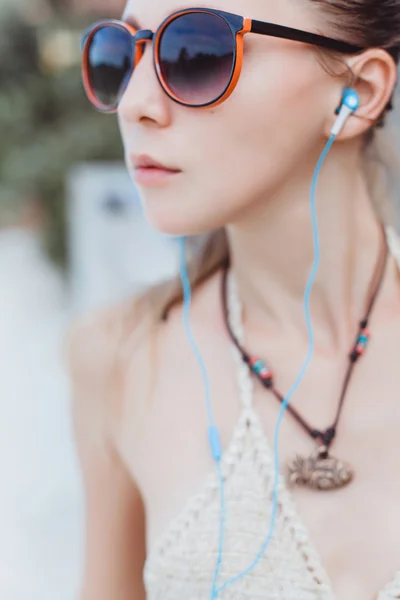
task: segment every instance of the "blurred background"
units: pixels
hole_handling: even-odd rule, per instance
[[[123,155],[115,116],[96,114],[84,97],[80,73],[80,39],[87,25],[104,17],[120,17],[124,3],[120,0],[0,0],[0,454],[0,600],[76,600],[82,563],[83,498],[69,415],[69,389],[60,348],[68,323],[79,314],[133,293],[154,280],[175,270],[175,243],[155,233],[143,220],[136,192],[122,163]]]
[[[77,598],[82,561],[83,508],[81,483],[71,432],[68,407],[69,391],[60,352],[60,345],[67,326],[78,314],[133,293],[149,283],[176,270],[174,241],[155,233],[144,221],[136,192],[124,168],[122,148],[115,117],[96,114],[84,97],[80,73],[80,38],[87,25],[102,17],[120,17],[124,3],[120,0],[0,0],[0,423],[0,600],[72,600]],[[395,110],[390,117],[386,134],[399,149],[400,111]]]

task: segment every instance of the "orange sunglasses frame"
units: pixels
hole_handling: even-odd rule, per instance
[[[127,31],[132,37],[135,57],[131,75],[143,55],[146,43],[153,42],[153,60],[158,80],[165,93],[174,101],[184,106],[195,108],[207,108],[216,106],[226,100],[233,92],[240,76],[243,60],[244,35],[248,33],[256,33],[311,44],[344,53],[357,53],[365,49],[338,40],[276,24],[258,21],[223,11],[205,8],[191,8],[181,10],[173,13],[163,21],[155,32],[148,30],[137,30],[127,22],[116,20],[101,21],[93,25],[85,35],[83,41],[82,78],[85,90],[89,100],[97,109],[103,112],[113,113],[117,111],[120,98],[114,106],[105,105],[98,101],[91,86],[89,75],[89,52],[92,38],[101,28],[109,26],[118,28]],[[182,16],[193,13],[211,14],[222,19],[231,30],[235,43],[234,48],[235,52],[231,75],[226,88],[217,98],[208,103],[196,105],[186,102],[181,99],[172,92],[162,75],[159,59],[159,50],[161,38],[165,30],[171,22]]]

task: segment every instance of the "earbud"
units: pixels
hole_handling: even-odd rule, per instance
[[[344,88],[342,96],[342,100],[340,108],[338,110],[338,117],[331,131],[331,135],[337,136],[341,131],[349,116],[357,110],[360,104],[360,99],[358,93],[354,89],[350,88]]]

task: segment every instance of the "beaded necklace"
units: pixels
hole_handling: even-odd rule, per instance
[[[324,431],[311,427],[299,413],[289,403],[287,410],[313,440],[318,440],[319,445],[309,458],[305,458],[298,455],[288,466],[289,483],[320,490],[328,490],[340,488],[351,482],[354,476],[353,470],[345,463],[333,457],[329,452],[336,437],[339,421],[352,374],[356,363],[364,354],[370,339],[370,334],[368,329],[369,321],[383,281],[389,254],[388,244],[384,230],[382,230],[383,236],[382,248],[370,286],[365,315],[360,322],[355,341],[349,354],[349,363],[343,383],[336,416],[334,423]],[[267,361],[257,356],[249,354],[240,343],[232,330],[229,320],[227,296],[229,262],[224,268],[222,280],[222,302],[225,324],[231,339],[238,350],[243,360],[262,385],[274,395],[280,403],[284,403],[284,397],[275,386],[274,375]]]

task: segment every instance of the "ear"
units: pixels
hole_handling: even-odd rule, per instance
[[[358,92],[360,99],[360,106],[354,114],[349,117],[338,138],[342,140],[354,138],[363,134],[377,122],[388,104],[396,86],[397,78],[397,68],[394,60],[387,51],[378,48],[367,50],[361,54],[346,61],[350,75],[345,82],[341,77],[342,88],[335,90],[338,95],[332,117],[329,121],[329,128],[333,126],[336,116],[334,112],[340,103],[343,87],[351,87]]]

